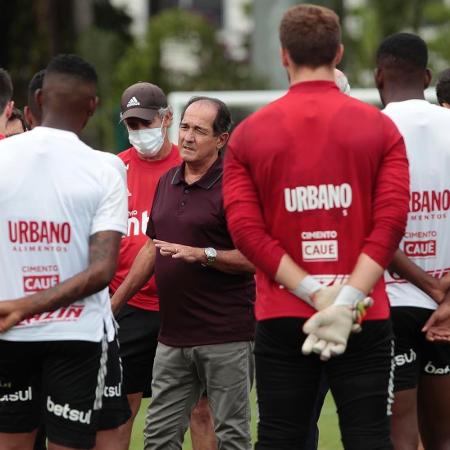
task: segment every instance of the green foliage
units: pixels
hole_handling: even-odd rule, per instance
[[[450,8],[444,0],[412,0],[407,2],[403,0],[367,0],[367,4],[352,8],[348,7],[348,2],[344,2],[345,17],[343,31],[343,39],[346,49],[346,56],[344,62],[344,68],[353,86],[373,86],[373,79],[372,72],[375,65],[375,52],[382,39],[391,34],[403,31],[417,33],[425,39],[430,49],[430,67],[440,70],[450,65],[450,48],[448,44],[450,36],[450,31],[448,25],[450,18]]]
[[[177,9],[164,11],[151,19],[147,35],[143,42],[137,42],[134,46],[130,47],[119,63],[117,80],[118,84],[122,89],[139,80],[146,80],[158,85],[167,92],[174,90],[206,90],[241,89],[262,87],[263,83],[251,75],[247,64],[234,61],[227,56],[226,49],[222,46],[217,37],[215,28],[200,16]],[[184,51],[184,55],[171,54],[168,58],[163,49],[169,47]],[[194,60],[197,69],[192,70],[190,59]],[[183,61],[177,60],[182,57],[187,67],[183,68]]]

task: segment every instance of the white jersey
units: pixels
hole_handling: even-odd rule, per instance
[[[416,264],[431,275],[440,278],[450,270],[450,110],[431,104],[424,100],[409,100],[407,101],[390,103],[383,111],[395,122],[405,141],[410,167],[411,198],[405,235],[399,248]],[[434,310],[438,306],[431,298],[410,283],[397,276],[386,273],[385,277],[388,295],[392,306],[416,306]]]
[[[89,236],[101,231],[112,230],[125,234],[127,230],[127,202],[126,187],[120,173],[106,158],[83,143],[73,132],[38,126],[34,130],[0,141],[0,301],[19,298],[53,286],[85,270],[89,263]],[[100,341],[106,326],[109,336],[113,332],[107,288],[95,294],[52,312],[41,313],[23,321],[7,332],[0,335],[0,339],[20,341],[75,340]]]

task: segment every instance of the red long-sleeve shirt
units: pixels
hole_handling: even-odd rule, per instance
[[[177,146],[173,145],[170,152],[164,159],[149,161],[139,158],[136,149],[132,147],[118,154],[127,168],[128,208],[128,234],[122,238],[116,273],[110,283],[110,290],[114,293],[125,279],[138,253],[147,240],[146,231],[151,209],[159,178],[170,169],[181,162]],[[129,305],[142,309],[154,311],[159,311],[159,301],[154,277],[151,277],[138,293],[128,301]]]
[[[314,310],[275,282],[274,278],[282,256],[287,252],[298,265],[326,284],[342,281],[352,272],[358,257],[362,251],[383,267],[388,265],[404,233],[409,202],[409,174],[404,142],[396,127],[390,119],[374,108],[339,92],[334,83],[325,80],[293,84],[286,95],[252,115],[238,126],[231,137],[226,156],[224,178],[224,199],[229,228],[235,244],[249,260],[257,266],[257,289],[256,316],[258,320],[279,317],[310,317]],[[381,319],[389,316],[389,307],[383,279],[379,280],[372,292],[376,304],[369,312],[367,319]]]

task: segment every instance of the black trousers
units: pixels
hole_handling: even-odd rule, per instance
[[[261,321],[257,324],[255,344],[256,380],[260,420],[258,426],[258,441],[254,449],[261,450],[310,450],[311,423],[314,419],[314,409],[317,405],[321,376],[324,371],[337,406],[343,445],[346,450],[393,450],[390,438],[390,408],[393,398],[392,331],[390,321],[368,321],[364,323],[362,332],[351,336],[345,353],[324,363],[315,355],[304,356],[301,352],[301,347],[306,336],[301,330],[305,320],[293,318],[282,318]]]

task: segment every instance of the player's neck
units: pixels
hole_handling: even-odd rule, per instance
[[[403,87],[393,86],[386,86],[383,92],[383,98],[385,105],[386,105],[392,102],[398,102],[416,99],[425,100],[425,97],[423,87],[419,86],[413,86],[409,87],[401,86]]]
[[[86,123],[87,122],[78,117],[70,117],[55,113],[56,114],[47,113],[43,119],[41,125],[45,127],[53,128],[72,132],[78,135],[80,134]]]
[[[328,66],[322,66],[315,68],[307,67],[301,66],[303,67],[290,67],[288,70],[290,85],[302,82],[315,81],[334,81],[335,78],[334,73],[334,67]]]

